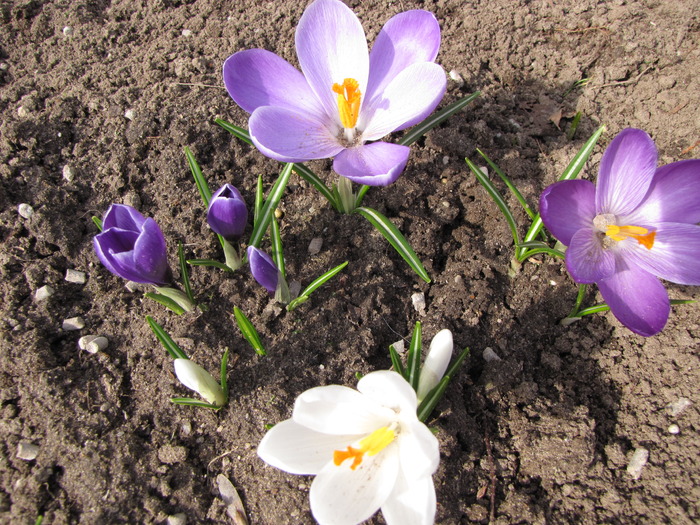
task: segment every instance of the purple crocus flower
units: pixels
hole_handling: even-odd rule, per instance
[[[446,77],[441,67],[434,63],[440,44],[440,28],[432,13],[420,10],[406,11],[391,18],[381,30],[370,54],[361,24],[352,11],[340,0],[315,0],[303,13],[295,34],[296,49],[302,72],[272,52],[260,49],[241,51],[228,58],[223,67],[224,82],[229,93],[236,103],[251,114],[249,121],[250,135],[256,147],[267,156],[283,162],[297,162],[334,157],[333,170],[357,183],[378,186],[388,185],[397,179],[407,163],[410,149],[406,146],[375,141],[394,131],[405,129],[428,116],[443,97],[446,87]]]
[[[104,266],[113,273],[125,279],[140,283],[151,284],[158,286],[166,284],[171,280],[171,272],[168,265],[165,239],[157,223],[151,218],[147,218],[130,206],[119,204],[112,204],[103,218],[103,231],[94,237],[93,244],[98,257]]]
[[[247,249],[247,255],[250,266],[251,272],[256,281],[262,286],[271,294],[275,294],[280,277],[280,272],[270,256],[263,251],[250,245]]]
[[[247,221],[247,208],[245,203],[238,190],[232,185],[227,183],[219,189],[212,195],[207,212],[207,221],[212,230],[226,239],[231,241],[236,240],[243,234]]]
[[[700,159],[680,161],[657,168],[657,152],[654,142],[644,131],[629,128],[617,135],[606,150],[601,161],[597,185],[585,180],[574,180],[558,182],[548,187],[540,197],[540,212],[545,226],[566,246],[566,268],[577,283],[597,283],[604,299],[615,316],[632,331],[644,336],[654,335],[664,328],[670,311],[669,297],[659,278],[684,285],[700,285],[700,199]]]

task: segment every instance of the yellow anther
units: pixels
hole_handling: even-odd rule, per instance
[[[620,241],[628,238],[632,238],[645,247],[650,250],[653,246],[656,232],[643,227],[627,225],[623,226],[619,226],[613,224],[608,225],[605,232],[607,236],[616,241]]]
[[[352,129],[356,126],[358,118],[361,100],[361,94],[358,83],[355,79],[349,78],[345,78],[342,84],[333,83],[332,91],[338,94],[337,97],[339,114],[342,125],[346,128]]]
[[[345,460],[352,458],[353,461],[350,467],[353,471],[361,464],[365,453],[370,456],[374,456],[388,446],[395,438],[395,432],[388,427],[381,427],[360,441],[357,448],[348,446],[346,450],[335,450],[333,459],[336,466],[340,466]]]

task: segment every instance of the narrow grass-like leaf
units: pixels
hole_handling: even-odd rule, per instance
[[[409,146],[435,127],[443,122],[480,96],[481,93],[478,91],[447,106],[441,110],[433,114],[414,127],[397,142],[402,145]]]
[[[401,361],[401,357],[400,356],[393,345],[389,345],[389,350],[390,356],[394,370],[397,372],[408,381],[408,377],[407,376],[406,371]]]
[[[572,318],[573,319],[578,318],[596,313],[605,312],[609,311],[610,307],[605,303],[600,303],[600,304],[585,308],[579,311],[573,315],[568,316],[566,319]],[[691,304],[697,301],[691,300],[671,300],[670,303],[672,305],[676,305]]]
[[[408,375],[408,381],[414,390],[417,390],[419,381],[421,359],[422,357],[422,327],[420,322],[416,322],[408,350],[406,371]]]
[[[185,154],[191,171],[202,200],[204,202],[205,208],[207,208],[211,199],[212,194],[210,190],[207,182],[203,175],[202,171],[194,156],[189,148],[185,146]]]
[[[264,200],[262,175],[259,175],[258,177],[255,196],[254,211],[254,223],[257,223],[263,204]]]
[[[258,355],[264,356],[266,355],[266,351],[260,339],[258,332],[246,316],[239,308],[234,306],[234,314],[237,324],[243,335]]]
[[[221,410],[222,406],[213,405],[203,401],[189,398],[172,398],[169,400],[175,404],[189,406],[193,406],[212,409],[213,410]]]
[[[228,392],[227,379],[228,369],[229,351],[228,346],[223,353],[220,369],[220,384],[225,397],[225,405],[228,401],[229,396]]]
[[[545,245],[540,246],[542,247],[533,248],[526,251],[521,254],[520,258],[516,259],[521,262],[528,258],[541,253],[545,253],[553,257],[563,259],[565,258],[565,254],[560,251]]]
[[[227,131],[235,136],[239,139],[251,145],[253,144],[248,131],[245,129],[234,125],[222,119],[218,118],[214,122]]]
[[[250,246],[259,247],[261,241],[270,223],[273,214],[283,194],[291,175],[294,164],[288,162],[284,167],[280,175],[270,191],[270,193],[263,206],[258,218],[254,226],[249,243]]]
[[[227,271],[232,272],[234,271],[225,264],[218,261],[205,259],[188,259],[187,264],[194,266],[206,266],[215,267]]]
[[[364,185],[362,185],[358,191],[356,198],[355,204],[355,208],[360,207],[361,205],[365,195],[370,188],[370,186]]]
[[[456,374],[459,368],[470,352],[470,348],[466,347],[448,369],[439,383],[427,394],[425,398],[420,404],[417,410],[418,419],[423,422],[427,420],[438,402],[442,397],[450,381]]]
[[[282,275],[286,280],[286,275],[283,250],[282,241],[280,231],[279,224],[274,214],[271,216],[270,229],[270,235],[272,247],[272,257],[275,264]]]
[[[503,214],[510,228],[516,246],[520,244],[520,240],[515,219],[510,209],[497,189],[483,172],[469,159],[465,157],[465,160],[470,169],[480,183],[495,202]]]
[[[406,239],[394,225],[387,218],[377,211],[371,208],[365,207],[358,207],[353,213],[358,213],[367,219],[388,241],[415,272],[420,277],[427,283],[431,282],[430,278],[418,257]]]
[[[326,198],[333,207],[335,209],[339,211],[339,203],[333,193],[316,174],[303,164],[299,163],[295,163],[293,169],[294,172],[313,186]]]
[[[182,242],[178,242],[178,257],[184,291],[188,298],[193,304],[195,301],[192,293],[190,280]]]
[[[103,227],[102,220],[99,218],[95,216],[92,216],[92,220],[100,232],[102,232],[103,231]]]
[[[341,271],[348,265],[348,260],[323,274],[310,283],[298,297],[290,302],[286,310],[291,311],[308,300],[309,295],[324,284],[331,279]]]
[[[587,284],[580,284],[578,288],[577,297],[574,306],[569,314],[566,318],[572,318],[577,316],[582,303],[585,296],[585,293],[587,288]]]
[[[576,132],[581,120],[582,114],[579,110],[575,115],[573,120],[571,123],[567,132],[567,139],[571,141],[573,138]]]
[[[535,219],[536,212],[533,211],[517,188],[495,163],[482,151],[478,148],[476,150],[489,165],[499,176],[511,191],[523,208],[527,214],[531,219]]]
[[[150,316],[146,316],[146,320],[154,334],[172,358],[176,359],[180,358],[184,359],[188,359],[187,355],[184,352],[172,339],[166,331]]]
[[[143,295],[148,298],[153,300],[157,302],[163,306],[169,309],[178,315],[182,315],[185,311],[177,302],[168,297],[164,295],[152,292],[148,292]]]

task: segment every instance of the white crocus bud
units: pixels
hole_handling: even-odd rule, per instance
[[[207,371],[200,366],[188,359],[180,358],[174,360],[175,373],[182,384],[188,388],[197,392],[209,403],[218,407],[223,405],[226,401],[226,397],[221,387]]]
[[[441,380],[445,372],[452,357],[453,349],[453,337],[451,331],[446,328],[437,333],[431,342],[429,352],[421,369],[417,394],[418,401],[421,402],[425,397]]]

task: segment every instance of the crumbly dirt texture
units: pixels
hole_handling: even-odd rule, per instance
[[[284,312],[243,270],[234,275],[201,266],[192,270],[193,287],[206,312],[176,316],[134,291],[100,265],[92,249],[93,215],[101,216],[112,202],[129,203],[158,222],[166,235],[173,269],[179,240],[190,258],[222,258],[220,248],[205,224],[203,209],[182,150],[190,146],[213,189],[228,181],[238,187],[251,207],[258,174],[269,188],[282,167],[215,125],[217,116],[244,127],[248,117],[226,94],[220,73],[225,58],[239,50],[258,47],[271,50],[296,64],[293,33],[306,2],[67,0],[0,1],[0,448],[0,520],[4,523],[106,523],[161,523],[182,512],[190,523],[231,523],[214,481],[219,473],[228,477],[240,493],[251,524],[313,523],[307,497],[312,478],[289,475],[264,464],[255,453],[267,425],[289,418],[294,400],[305,389],[324,384],[356,385],[355,374],[390,368],[388,345],[409,337],[415,321],[422,321],[426,344],[440,328],[452,329],[457,347],[473,351],[429,422],[440,442],[441,462],[435,477],[438,523],[697,523],[700,519],[699,360],[700,316],[696,305],[674,307],[664,332],[648,339],[632,334],[607,313],[561,327],[578,292],[561,261],[539,256],[525,263],[517,276],[507,274],[514,247],[503,215],[466,168],[464,156],[480,164],[477,147],[489,155],[514,181],[533,206],[599,124],[608,128],[581,175],[594,180],[603,149],[616,133],[628,126],[643,128],[657,141],[661,164],[699,156],[700,5],[694,0],[597,1],[507,0],[350,1],[372,42],[386,19],[403,10],[419,8],[434,12],[443,30],[438,61],[451,76],[443,106],[479,89],[479,99],[414,145],[406,172],[391,187],[371,189],[364,201],[390,218],[410,241],[433,280],[423,283],[363,217],[338,215],[312,187],[294,175],[280,207],[288,275],[304,286],[326,269],[348,260],[346,270],[293,313]],[[232,350],[231,403],[219,412],[172,405],[168,398],[190,394],[175,379],[171,360],[146,325],[145,316],[152,315],[198,363],[215,373],[224,348]],[[232,318],[234,304],[244,311],[259,330],[269,356],[258,357],[243,339]],[[110,347],[93,355],[78,348],[78,338],[89,333],[108,337]],[[700,299],[698,288],[668,285],[673,299]],[[647,449],[648,460],[636,477],[627,466],[637,449]],[[334,178],[327,160],[309,164],[329,184]],[[63,319],[82,316],[86,327],[75,332],[62,329]],[[69,268],[87,273],[84,285],[64,280]],[[39,447],[34,460],[17,457],[28,442]],[[583,113],[573,140],[566,135],[576,111]],[[426,309],[419,314],[410,297],[424,293]],[[55,293],[38,302],[34,292],[47,284]],[[486,362],[481,353],[489,346],[501,360]],[[17,212],[22,202],[34,208],[28,220]],[[319,253],[308,253],[313,238],[323,239]],[[601,300],[592,288],[585,304]],[[517,217],[525,231],[526,215],[518,210]]]

